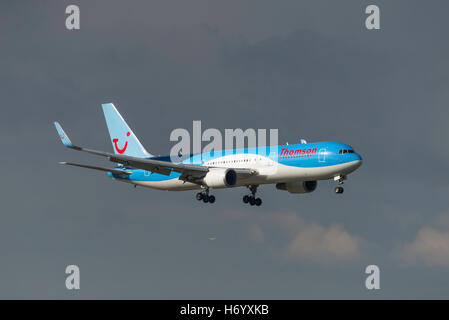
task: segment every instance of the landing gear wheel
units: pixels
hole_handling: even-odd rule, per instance
[[[335,193],[340,194],[342,194],[344,191],[343,187],[337,187],[334,189]]]
[[[209,196],[207,195],[203,195],[203,199],[202,199],[204,203],[208,203],[209,201]]]
[[[199,202],[200,201],[203,199],[203,193],[200,192],[196,194],[196,198]]]
[[[253,206],[256,204],[256,199],[255,198],[251,196],[249,200],[250,205]]]
[[[258,186],[259,185],[247,185],[247,188],[250,189],[251,193],[250,195],[246,195],[243,197],[243,201],[244,203],[248,203],[252,206],[257,205],[255,206],[260,206],[262,202],[263,201],[259,198],[257,198],[255,197]]]
[[[214,203],[215,201],[215,196],[211,195],[210,194],[208,201],[209,199],[209,203]]]

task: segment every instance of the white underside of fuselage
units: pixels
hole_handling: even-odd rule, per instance
[[[220,159],[215,159],[214,162],[227,162],[220,165],[212,165],[210,166],[228,168],[250,168],[258,171],[258,175],[243,179],[238,179],[237,183],[234,187],[253,185],[281,183],[285,182],[302,181],[323,180],[332,179],[337,176],[344,176],[356,170],[361,165],[360,161],[354,161],[336,165],[317,167],[297,167],[280,164],[268,158],[257,155],[253,155],[250,166],[246,163],[234,163],[232,159],[242,159],[242,155],[233,155],[224,157]],[[201,189],[200,185],[180,180],[176,178],[162,181],[141,181],[118,179],[114,179],[118,181],[126,182],[140,186],[156,189],[172,191],[177,191]],[[206,162],[202,165],[210,165],[208,162]],[[226,161],[219,161],[223,159]]]

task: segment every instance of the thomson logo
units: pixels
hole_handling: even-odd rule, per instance
[[[316,154],[317,152],[317,148],[310,149],[312,148],[306,149],[295,149],[289,150],[286,148],[282,148],[281,151],[280,157],[294,156],[303,155]]]

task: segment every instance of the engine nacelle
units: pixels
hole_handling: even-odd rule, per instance
[[[203,182],[209,187],[213,188],[217,188],[232,187],[236,185],[237,181],[237,174],[235,170],[228,168],[210,168],[210,170],[203,179]]]
[[[316,189],[317,185],[317,181],[304,181],[300,182],[296,182],[280,183],[276,184],[276,188],[280,190],[285,190],[289,192],[290,193],[296,194],[301,193],[308,193],[312,192]]]

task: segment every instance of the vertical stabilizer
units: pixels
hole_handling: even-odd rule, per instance
[[[112,145],[115,153],[118,154],[144,158],[153,156],[147,152],[121,115],[120,114],[112,103],[108,103],[106,104],[102,104],[102,106]]]

